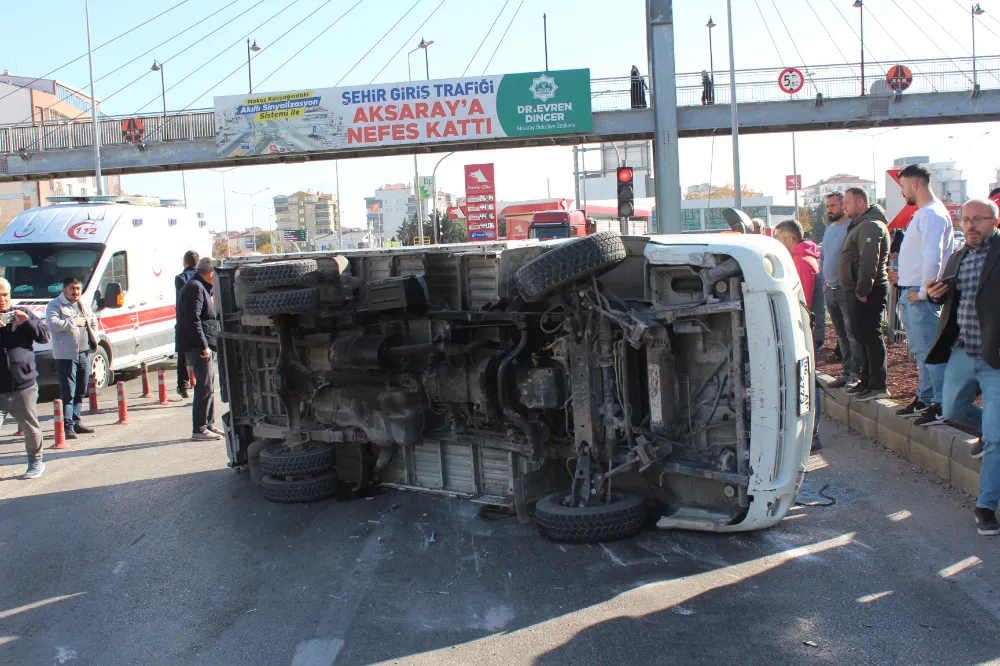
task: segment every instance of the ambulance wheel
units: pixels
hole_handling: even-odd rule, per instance
[[[95,384],[98,391],[111,385],[113,377],[109,360],[106,350],[102,347],[98,346],[97,350],[91,354],[90,373],[95,379]]]
[[[313,259],[302,259],[253,264],[246,264],[238,269],[235,280],[238,284],[250,290],[280,287],[309,286],[317,281],[319,274],[317,261]]]

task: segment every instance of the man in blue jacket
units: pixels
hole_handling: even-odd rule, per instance
[[[7,280],[0,278],[0,352],[3,356],[0,366],[0,409],[14,417],[25,436],[25,445],[28,462],[25,478],[34,479],[41,476],[45,468],[42,458],[43,435],[38,420],[36,407],[38,395],[37,376],[33,346],[35,342],[43,344],[49,342],[49,333],[44,321],[27,311],[11,309],[11,286]]]
[[[179,318],[181,292],[184,286],[197,275],[196,266],[200,258],[197,252],[190,250],[184,253],[183,260],[184,270],[174,278],[176,295],[175,317]],[[180,349],[180,337],[175,323],[175,350],[177,354],[177,393],[183,398],[188,398],[190,385],[189,380],[189,369],[186,358],[186,354]]]
[[[192,440],[220,440],[223,433],[215,424],[214,402],[215,368],[215,355],[220,326],[211,294],[214,281],[214,265],[211,257],[202,257],[197,264],[197,275],[185,285],[181,292],[177,324],[178,348],[186,353],[188,365],[195,371],[195,383],[192,410],[193,425]]]

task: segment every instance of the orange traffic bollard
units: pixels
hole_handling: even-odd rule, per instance
[[[158,377],[158,382],[159,404],[164,405],[170,405],[169,401],[167,397],[167,391],[165,370],[161,368],[157,371]]]
[[[88,386],[89,410],[89,414],[93,415],[98,413],[99,408],[98,405],[98,399],[96,385],[96,376],[92,374]]]
[[[65,434],[63,416],[63,407],[61,399],[55,399],[53,403],[54,444],[48,448],[55,449],[66,449],[70,447],[65,440]]]
[[[141,366],[141,371],[142,393],[140,397],[146,398],[151,397],[151,394],[148,376],[148,367],[146,363],[142,361]]]
[[[125,391],[125,383],[120,381],[117,384],[118,409],[119,417],[117,424],[131,424],[132,422],[128,419],[127,406]]]

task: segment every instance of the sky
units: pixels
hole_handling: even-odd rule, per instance
[[[211,108],[214,95],[244,94],[247,86],[246,36],[264,48],[253,61],[254,90],[259,93],[370,82],[391,83],[426,76],[423,54],[413,53],[408,74],[407,54],[423,37],[434,42],[427,53],[431,79],[544,70],[543,14],[547,15],[550,69],[590,68],[592,78],[626,76],[633,64],[648,73],[643,0],[394,0],[190,0],[94,53],[97,96],[105,113],[114,115],[156,111],[162,105],[160,74],[149,70],[154,58],[162,62],[169,110]],[[968,179],[970,195],[985,195],[1000,163],[1000,122],[903,128],[872,138],[842,131],[796,133],[797,165],[805,185],[840,172],[872,178],[874,160],[879,190],[884,188],[884,171],[896,156],[929,155],[933,161],[956,160]],[[858,14],[851,0],[735,0],[733,12],[735,68],[809,66],[856,61],[860,48],[856,31]],[[56,78],[82,90],[90,85],[86,58],[61,66],[87,52],[84,0],[49,0],[44,12],[19,0],[0,0],[5,24],[19,26],[0,39],[0,66],[18,75]],[[880,63],[908,63],[915,59],[967,56],[971,46],[969,3],[963,0],[865,0],[865,44]],[[209,170],[187,171],[188,206],[203,213],[219,230],[227,213],[231,230],[251,226],[250,197],[240,193],[264,192],[253,199],[258,206],[271,204],[267,197],[307,189],[336,193],[338,179],[333,160],[308,164],[242,167],[225,174],[225,207],[221,174]],[[461,195],[464,163],[494,162],[499,199],[512,200],[573,196],[573,160],[568,146],[455,153],[437,168],[439,189]],[[727,68],[729,56],[725,0],[673,0],[677,72],[696,72],[709,67],[708,17],[718,24],[712,33],[715,69]],[[338,166],[344,226],[364,225],[364,199],[382,184],[413,181],[412,156],[341,160]],[[792,173],[791,135],[773,134],[740,137],[742,183],[786,203],[793,201],[784,190],[784,175]],[[680,140],[681,185],[732,183],[731,138]],[[110,0],[89,0],[93,43],[97,46],[181,1],[125,4]],[[175,199],[183,195],[179,173],[122,176],[124,190]],[[979,56],[1000,53],[1000,0],[982,0],[985,14],[977,19],[976,51]],[[429,175],[441,154],[419,157],[420,175]],[[256,207],[256,224],[263,226],[268,219],[266,210]]]

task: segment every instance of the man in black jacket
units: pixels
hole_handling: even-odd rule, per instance
[[[859,400],[868,401],[889,397],[886,372],[886,348],[882,330],[882,323],[886,306],[888,282],[887,267],[889,240],[885,215],[878,205],[869,205],[867,192],[861,187],[852,187],[844,192],[844,205],[847,215],[853,218],[849,225],[838,262],[838,273],[841,289],[854,293],[855,299],[849,310],[850,328],[861,352],[858,364],[860,382],[846,390],[859,395]]]
[[[175,317],[179,317],[180,301],[180,295],[183,288],[196,274],[196,266],[200,258],[197,252],[190,250],[184,253],[183,260],[184,270],[174,278],[176,295]],[[179,337],[175,323],[175,350],[177,354],[177,392],[183,398],[189,398],[188,391],[190,387],[188,366],[186,356],[179,347]]]
[[[982,458],[980,474],[980,493],[974,509],[979,535],[1000,535],[1000,524],[996,513],[1000,499],[1000,309],[996,300],[1000,291],[1000,232],[996,228],[998,209],[993,201],[971,200],[962,207],[961,225],[967,244],[951,256],[939,279],[934,279],[926,285],[928,297],[943,306],[934,342],[924,362],[935,366],[946,362],[942,405],[944,418],[978,429],[983,435],[970,452],[974,458]],[[983,407],[979,408],[974,402],[979,389],[982,393]]]
[[[37,375],[33,343],[47,343],[50,339],[46,323],[28,311],[11,309],[11,286],[7,280],[0,278],[0,351],[3,355],[3,361],[0,365],[0,410],[14,416],[25,437],[25,445],[28,462],[25,478],[34,479],[41,476],[45,468],[42,458],[43,435],[38,420],[36,407],[38,395]]]
[[[219,324],[211,294],[214,281],[213,260],[209,257],[202,257],[197,264],[197,275],[186,284],[181,291],[177,325],[178,348],[185,353],[188,365],[194,369],[195,379],[194,395],[192,403],[193,417],[192,440],[220,440],[223,432],[216,427],[214,409],[215,357]]]

